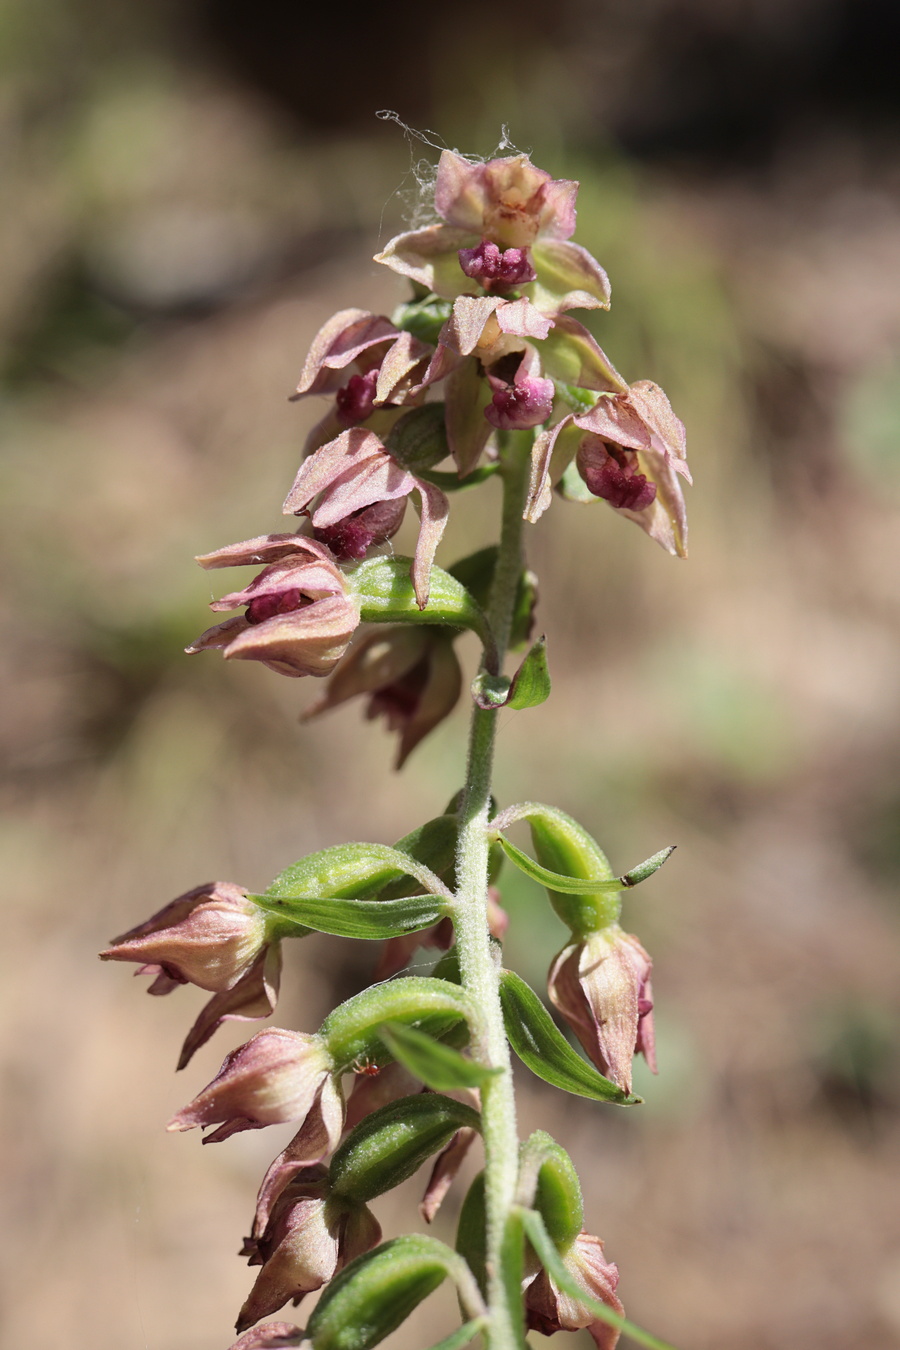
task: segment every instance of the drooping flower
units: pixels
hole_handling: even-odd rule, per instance
[[[305,1295],[320,1288],[348,1263],[377,1245],[381,1236],[380,1226],[366,1206],[331,1193],[325,1168],[313,1168],[291,1182],[275,1202],[266,1228],[258,1239],[248,1241],[243,1252],[250,1257],[249,1264],[262,1266],[252,1290],[240,1312],[236,1327],[241,1332],[260,1318],[276,1311],[291,1299],[297,1306]]]
[[[413,584],[420,609],[426,607],[432,561],[448,518],[449,504],[443,491],[412,474],[394,460],[376,434],[363,428],[351,428],[318,449],[302,463],[283,507],[285,514],[304,514],[317,498],[310,516],[316,538],[330,547],[339,559],[363,558],[371,546],[391,538],[402,522],[408,496],[414,492],[419,498],[421,523],[412,571]]]
[[[527,1287],[525,1301],[528,1328],[549,1336],[561,1330],[588,1330],[599,1350],[614,1350],[620,1334],[618,1328],[598,1319],[595,1313],[567,1292],[561,1291],[545,1270],[541,1270]],[[584,1290],[586,1294],[603,1303],[618,1315],[624,1315],[624,1308],[616,1293],[619,1276],[617,1266],[604,1260],[604,1243],[598,1238],[582,1231],[560,1255],[569,1273]]]
[[[572,308],[608,308],[610,291],[605,272],[586,249],[570,241],[575,228],[575,200],[579,184],[569,180],[555,180],[532,164],[527,155],[514,155],[483,162],[472,161],[450,151],[443,151],[437,170],[434,205],[443,222],[397,235],[375,259],[439,295],[450,297],[471,292],[473,281],[492,294],[516,288],[550,314]]]
[[[237,1132],[292,1121],[306,1121],[313,1113],[330,1139],[336,1140],[343,1118],[343,1101],[330,1054],[320,1035],[270,1028],[258,1033],[242,1046],[229,1053],[216,1077],[193,1101],[174,1116],[167,1128],[171,1131],[183,1131],[200,1126],[219,1125],[203,1142],[219,1142]]]
[[[692,481],[686,460],[684,426],[674,413],[664,392],[650,381],[639,381],[625,391],[601,396],[589,411],[566,417],[536,438],[533,454],[532,483],[525,514],[527,520],[537,520],[551,501],[551,488],[562,480],[563,492],[570,491],[563,476],[572,463],[589,494],[602,499],[627,518],[634,521],[670,553],[687,556],[687,518],[679,477]]]
[[[280,1322],[274,1322],[254,1327],[239,1337],[229,1350],[277,1350],[282,1347],[297,1346],[302,1342],[304,1333],[296,1325]]]
[[[488,381],[492,390],[492,401],[485,409],[484,415],[490,424],[500,430],[528,429],[546,422],[551,414],[556,396],[555,382],[540,375],[540,357],[534,347],[528,347],[519,361],[514,355],[506,359],[513,364],[512,379],[505,378],[504,361],[496,362],[488,371]]]
[[[389,731],[400,733],[395,768],[400,768],[416,745],[452,711],[458,700],[462,685],[462,674],[453,647],[455,632],[436,625],[427,627],[400,626],[381,629],[366,636],[353,646],[329,678],[323,697],[303,716],[305,721],[358,696],[369,699],[365,717],[371,720],[383,715]]]
[[[151,992],[167,993],[177,985],[191,983],[205,990],[219,992],[232,988],[250,968],[266,944],[266,915],[241,888],[226,882],[212,882],[197,887],[172,901],[149,919],[113,940],[109,948],[100,953],[100,959],[138,962],[141,966],[139,973],[156,975]]]
[[[101,959],[139,962],[139,973],[155,977],[147,992],[163,996],[187,982],[214,993],[199,1015],[184,1043],[177,1068],[183,1068],[224,1020],[254,1020],[268,1016],[275,1008],[281,965],[280,944],[264,914],[240,888],[229,883],[217,882],[200,886],[171,902],[154,916],[114,940],[100,955]]]
[[[651,979],[652,961],[636,937],[626,933],[615,923],[589,933],[566,946],[553,961],[548,978],[549,997],[575,1033],[593,1063],[625,1092],[631,1093],[633,1055],[641,1052],[651,1070],[656,1072]]]
[[[209,605],[216,612],[244,608],[245,614],[232,617],[203,633],[186,651],[191,654],[211,648],[221,648],[226,659],[256,659],[277,672],[290,676],[327,675],[340,660],[360,619],[345,579],[328,548],[318,541],[291,534],[273,534],[231,545],[196,559],[205,568],[266,564],[263,571],[245,588],[227,595]]]

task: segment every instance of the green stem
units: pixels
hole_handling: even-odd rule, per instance
[[[503,1070],[482,1088],[482,1126],[485,1154],[486,1241],[489,1317],[485,1335],[489,1350],[516,1350],[524,1345],[524,1321],[521,1294],[513,1272],[503,1270],[510,1262],[502,1256],[515,1209],[518,1160],[518,1139],[510,1057],[499,996],[499,960],[489,935],[487,912],[491,778],[498,713],[473,706],[466,782],[461,810],[457,860],[458,906],[456,933],[462,981],[477,1012],[472,1037],[473,1054],[481,1064]],[[501,537],[488,613],[496,643],[498,670],[500,674],[510,635],[517,589],[522,567],[522,516],[528,479],[531,433],[513,433],[507,437],[502,464],[504,499]]]

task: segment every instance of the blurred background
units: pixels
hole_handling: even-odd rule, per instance
[[[403,287],[368,259],[400,227],[415,195],[414,163],[438,154],[374,115],[385,108],[459,149],[489,156],[502,131],[556,176],[581,179],[578,237],[610,271],[615,303],[591,325],[625,377],[658,380],[689,427],[691,561],[675,562],[609,509],[557,504],[529,534],[530,562],[539,575],[556,697],[536,711],[502,715],[498,798],[550,800],[577,815],[623,869],[671,841],[680,848],[661,874],[626,901],[625,923],[655,955],[661,1076],[638,1076],[647,1105],[629,1112],[565,1098],[521,1073],[522,1129],[550,1128],[570,1147],[584,1178],[590,1229],[604,1236],[630,1316],[687,1350],[889,1350],[900,1345],[900,1062],[897,1049],[900,780],[900,439],[900,9],[889,0],[557,0],[553,3],[304,6],[287,0],[0,0],[0,393],[2,868],[7,881],[1,963],[4,1346],[48,1350],[223,1350],[252,1275],[236,1257],[260,1176],[288,1132],[256,1131],[201,1154],[198,1134],[166,1136],[164,1122],[206,1083],[248,1028],[223,1030],[176,1079],[176,1051],[204,996],[190,988],[150,1001],[125,967],[99,967],[95,950],[176,895],[213,876],[258,889],[301,853],[349,838],[392,841],[441,808],[461,780],[466,719],[462,708],[392,776],[390,740],[353,706],[310,726],[297,721],[319,690],[210,655],[187,661],[181,648],[205,626],[210,587],[192,555],[281,526],[280,506],[317,407],[287,403],[313,332],[339,306],[391,311]],[[292,949],[277,1023],[311,1031],[334,1002],[365,985],[375,959],[368,945],[313,936]],[[539,987],[564,933],[537,889],[506,873],[510,962]],[[457,498],[442,562],[492,538],[497,503],[490,489]],[[388,1345],[420,1350],[453,1325],[450,1303],[435,1296]],[[417,1182],[374,1206],[389,1235],[416,1224]],[[434,1228],[451,1241],[462,1187],[455,1188]]]

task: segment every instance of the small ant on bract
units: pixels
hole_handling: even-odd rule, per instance
[[[352,1066],[352,1070],[355,1075],[360,1075],[372,1077],[380,1074],[380,1066],[373,1063],[368,1057],[364,1056],[354,1061]]]

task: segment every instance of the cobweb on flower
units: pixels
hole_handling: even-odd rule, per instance
[[[403,204],[403,216],[408,229],[420,229],[439,220],[434,208],[434,190],[438,163],[418,154],[415,142],[438,152],[452,148],[454,152],[472,163],[482,163],[505,154],[523,153],[510,138],[507,124],[501,124],[501,135],[496,148],[484,157],[448,146],[439,133],[426,129],[420,130],[405,123],[396,111],[385,109],[375,113],[379,120],[395,123],[402,131],[410,149],[410,166],[401,186],[394,193]],[[405,185],[410,177],[413,181],[409,187]]]

